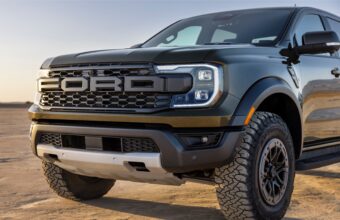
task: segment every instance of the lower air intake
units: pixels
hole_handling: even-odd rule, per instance
[[[149,138],[131,137],[111,137],[85,136],[64,134],[48,133],[43,133],[40,135],[39,144],[45,144],[52,145],[56,147],[69,148],[85,150],[90,150],[118,152],[128,153],[129,152],[145,152],[150,153],[155,152],[159,152],[159,149],[157,145],[153,140]],[[98,146],[89,146],[88,140],[92,138],[97,139],[99,138]]]

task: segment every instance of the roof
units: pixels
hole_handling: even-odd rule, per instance
[[[194,18],[198,18],[207,16],[211,16],[216,15],[216,16],[225,14],[226,13],[236,13],[252,11],[258,11],[277,10],[291,10],[293,13],[293,11],[308,10],[314,10],[329,14],[329,15],[334,16],[339,18],[339,16],[333,14],[323,10],[317,8],[309,7],[266,7],[264,8],[256,8],[246,9],[236,10],[226,11],[211,13],[195,16],[188,18],[189,19]]]

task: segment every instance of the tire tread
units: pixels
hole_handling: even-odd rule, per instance
[[[254,203],[255,199],[251,191],[252,190],[251,181],[254,175],[251,171],[251,165],[253,164],[254,156],[258,141],[261,134],[261,131],[265,129],[267,125],[274,123],[281,125],[289,135],[289,131],[286,125],[283,121],[280,116],[267,112],[255,112],[255,113],[242,135],[239,143],[236,147],[234,159],[229,163],[219,168],[215,168],[215,173],[216,191],[218,200],[223,213],[227,219],[262,219],[255,207]]]
[[[73,191],[69,184],[72,184],[72,180],[68,179],[70,176],[79,177],[79,175],[70,173],[57,166],[52,163],[46,161],[42,161],[42,166],[45,178],[49,185],[52,190],[59,196],[70,200],[79,201],[98,198],[102,197],[104,195],[111,189],[115,182],[114,180],[99,179],[99,182],[95,183],[87,183],[84,181],[85,184],[81,186],[79,184],[76,188],[81,189],[81,193],[77,193]],[[64,174],[68,173],[68,175]]]

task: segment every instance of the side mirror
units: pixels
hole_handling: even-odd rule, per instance
[[[302,37],[302,41],[303,45],[302,46],[298,46],[294,48],[297,52],[299,54],[310,54],[329,53],[333,53],[339,50],[340,46],[340,42],[338,37],[336,33],[333,31],[322,31],[318,32],[309,32],[305,33]]]
[[[136,44],[130,47],[130,48],[134,49],[132,48],[139,48],[144,44],[142,43],[138,43],[140,44]]]

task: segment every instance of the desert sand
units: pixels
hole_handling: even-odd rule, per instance
[[[169,186],[155,185],[118,181],[112,189],[104,198],[82,203],[65,200],[55,195],[49,188],[42,174],[39,159],[33,156],[29,144],[29,120],[25,109],[10,109],[0,109],[0,219],[124,219],[224,219],[220,213],[213,186],[190,183],[180,186]],[[302,172],[296,175],[295,189],[290,207],[286,215],[286,219],[340,219],[340,163],[334,165],[318,169]]]

